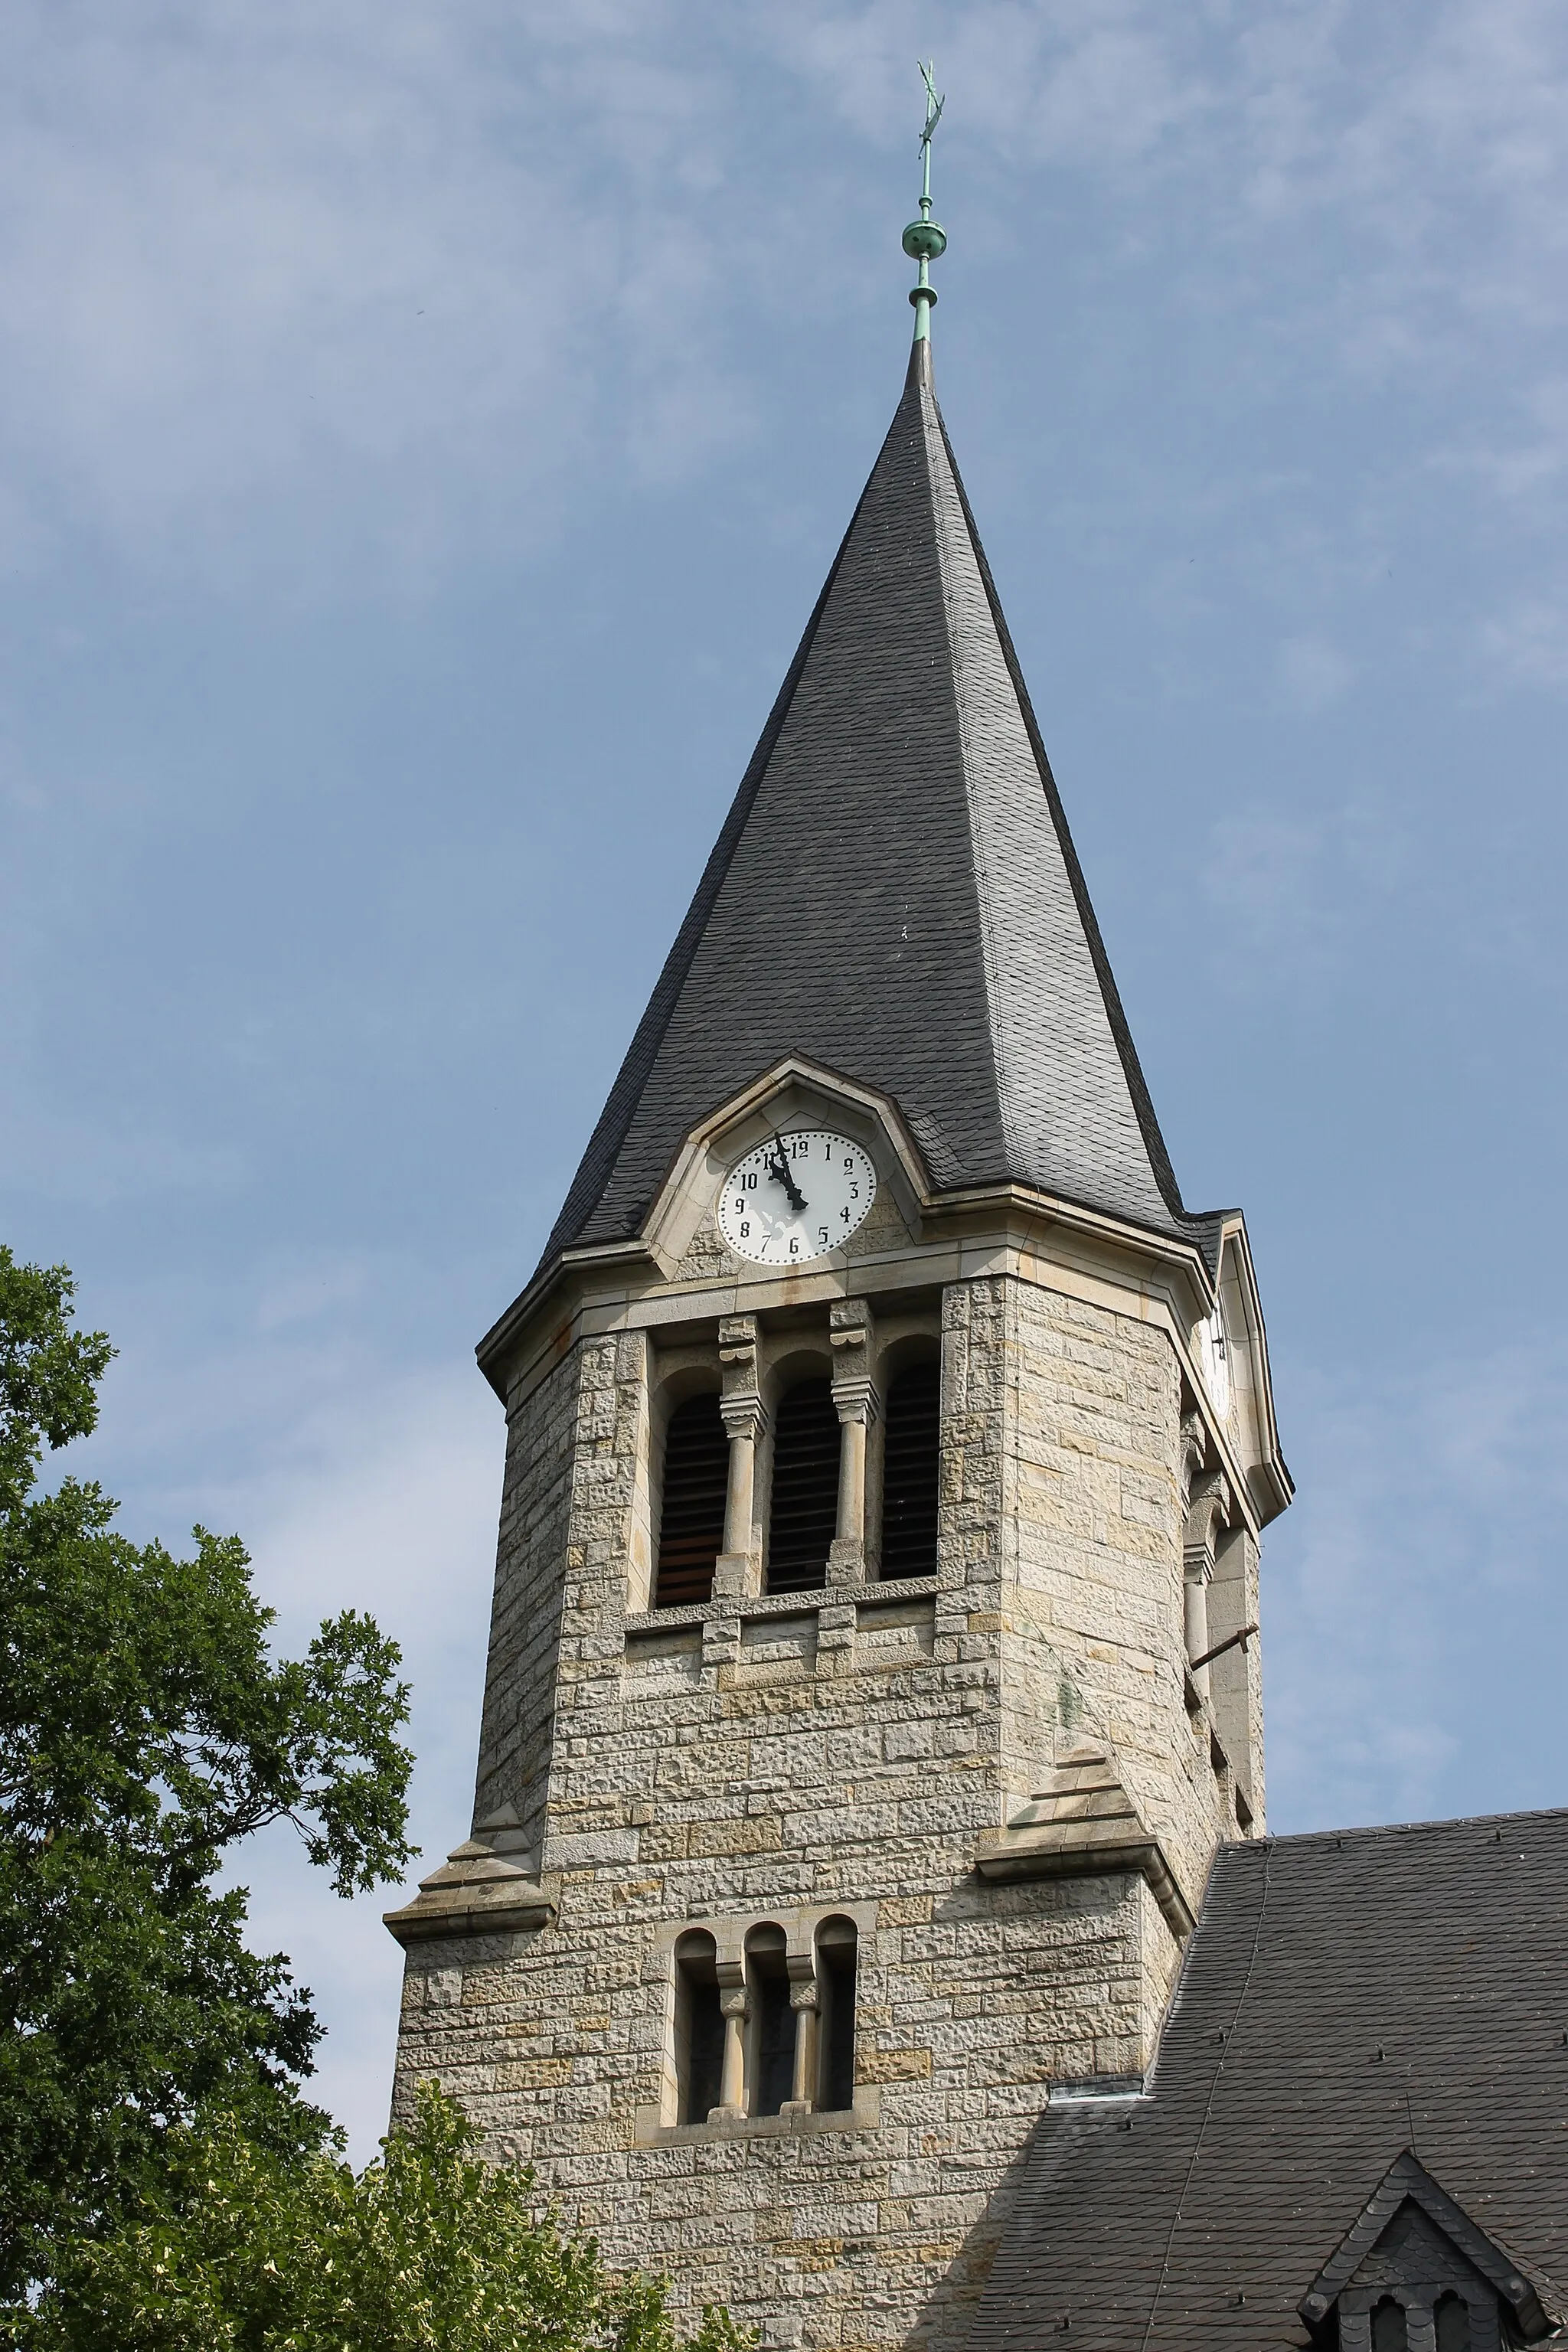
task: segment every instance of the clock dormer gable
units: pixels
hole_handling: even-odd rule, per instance
[[[667,1276],[677,1276],[703,1229],[712,1230],[724,1178],[738,1162],[776,1136],[811,1129],[840,1132],[868,1154],[873,1163],[879,1192],[896,1207],[903,1237],[918,1239],[933,1190],[931,1179],[914,1137],[890,1097],[802,1056],[787,1056],[694,1128],[685,1136],[645,1220],[641,1234],[654,1261]]]

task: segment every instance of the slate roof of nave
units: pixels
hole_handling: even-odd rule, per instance
[[[1037,2352],[1047,2340],[1097,2352],[1270,2352],[1309,2341],[1295,2306],[1405,2148],[1531,2280],[1550,2312],[1568,2306],[1568,1811],[1263,1840],[1220,1849],[1144,2098],[1050,2106],[1038,2124],[971,2342],[971,2352]]]
[[[1163,1232],[1213,1236],[1184,1211],[1015,654],[940,415],[925,342],[917,342],[902,399],[818,602],[544,1252],[635,1234],[685,1134],[783,1057],[799,1053],[893,1097],[922,1150],[938,1189],[1011,1180]]]

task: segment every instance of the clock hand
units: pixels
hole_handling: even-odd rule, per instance
[[[804,1213],[808,1203],[795,1184],[784,1151],[781,1137],[775,1137],[774,1153],[765,1164],[771,1178],[783,1185],[792,1206],[797,1213]]]

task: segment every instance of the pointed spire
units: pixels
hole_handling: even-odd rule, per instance
[[[931,142],[946,101],[938,96],[934,85],[934,60],[920,66],[926,93],[926,116],[921,140],[922,180],[919,219],[909,224],[902,234],[902,246],[905,253],[918,263],[918,281],[909,297],[915,310],[914,343],[918,353],[920,345],[929,342],[931,312],[938,298],[929,278],[930,263],[942,255],[947,244],[945,230],[933,219],[931,189]]]
[[[797,1054],[875,1088],[897,1101],[940,1191],[1010,1181],[1163,1233],[1193,1236],[1150,1100],[1024,683],[934,396],[930,365],[928,263],[945,243],[926,194],[904,241],[922,238],[915,340],[902,398],[814,613],[545,1251],[636,1234],[683,1136],[781,1060]],[[928,68],[925,157],[941,108]]]

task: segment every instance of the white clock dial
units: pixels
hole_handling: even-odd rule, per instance
[[[820,1258],[844,1244],[861,1225],[876,1197],[876,1175],[872,1160],[861,1146],[834,1132],[802,1129],[773,1137],[735,1163],[725,1178],[720,1198],[718,1221],[722,1239],[735,1254],[767,1266],[786,1265]]]
[[[1216,1412],[1223,1418],[1228,1412],[1231,1383],[1227,1340],[1222,1316],[1217,1310],[1197,1326],[1198,1356],[1205,1384]]]

